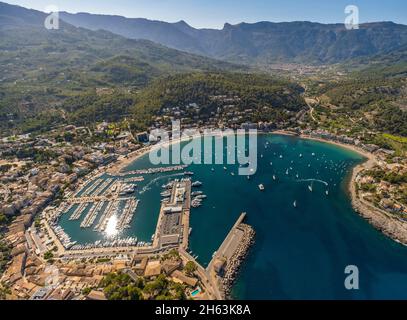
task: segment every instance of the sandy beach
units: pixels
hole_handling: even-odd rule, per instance
[[[151,150],[151,146],[148,146],[130,153],[126,156],[121,157],[112,165],[108,168],[107,173],[111,174],[115,174],[119,173],[125,168],[132,163],[141,157],[147,154]]]

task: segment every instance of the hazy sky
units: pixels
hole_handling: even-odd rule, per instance
[[[344,22],[345,16],[344,10],[347,5],[358,5],[360,13],[360,22],[385,21],[393,21],[399,23],[407,24],[407,0],[0,0],[12,4],[16,4],[26,7],[44,11],[48,5],[57,5],[60,11],[77,12],[84,12],[121,15],[128,17],[140,17],[171,22],[183,20],[195,27],[222,28],[225,22],[233,24],[244,22],[271,21],[277,22],[282,21],[312,21],[324,23]]]

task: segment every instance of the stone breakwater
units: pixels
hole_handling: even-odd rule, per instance
[[[221,281],[223,286],[224,296],[228,298],[230,295],[231,289],[239,271],[241,266],[249,251],[250,247],[254,244],[255,238],[255,232],[253,228],[246,224],[242,223],[237,227],[242,230],[243,230],[244,234],[241,242],[240,243],[231,259],[227,263],[224,274]]]

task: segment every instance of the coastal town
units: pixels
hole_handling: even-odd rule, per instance
[[[127,154],[123,156],[120,151],[106,152],[73,146],[61,148],[59,156],[48,165],[35,165],[35,159],[14,160],[3,177],[4,197],[3,215],[10,223],[3,229],[6,235],[2,238],[5,248],[2,258],[10,257],[1,280],[1,291],[4,298],[23,299],[108,299],[102,288],[103,280],[111,274],[124,274],[134,280],[141,278],[153,282],[163,278],[176,288],[182,297],[198,299],[223,299],[231,288],[233,273],[238,269],[240,257],[248,251],[249,247],[229,249],[228,282],[224,284],[213,275],[211,270],[206,270],[188,253],[189,217],[191,206],[191,185],[198,185],[186,177],[165,186],[168,199],[162,203],[153,242],[138,242],[136,238],[122,239],[113,239],[109,242],[84,245],[77,245],[58,224],[60,216],[70,211],[70,220],[74,221],[82,217],[81,228],[93,227],[100,232],[105,232],[113,216],[120,215],[116,228],[123,230],[130,224],[137,207],[137,200],[131,197],[134,191],[131,184],[143,180],[143,176],[160,172],[181,171],[187,169],[184,165],[162,168],[132,171],[124,174],[114,166],[121,166],[129,158],[133,159],[145,153],[145,133],[141,133],[136,141],[120,141],[119,146],[126,149]],[[3,150],[8,151],[11,143],[25,149],[28,140],[36,151],[59,150],[51,144],[42,149],[43,143],[37,147],[30,137],[21,137],[11,141],[3,140]],[[153,298],[150,293],[142,293],[139,298],[146,299]],[[192,192],[194,199],[203,197],[200,192]],[[107,171],[112,178],[100,179]],[[223,268],[218,267],[216,274],[223,275]],[[243,235],[252,240],[252,233]]]
[[[407,300],[407,26],[407,1],[321,1],[218,1],[56,1],[48,4],[43,1],[0,0],[0,303],[32,301],[76,301],[85,309],[88,301],[106,300],[101,304],[109,309],[110,301],[129,301],[138,319],[249,316],[257,319],[261,313],[275,313],[271,304],[254,301],[320,301]],[[103,307],[91,313],[103,312]]]
[[[407,244],[407,162],[405,156],[394,151],[368,142],[363,135],[356,137],[320,129],[302,128],[302,120],[309,115],[302,111],[291,116],[290,122],[296,122],[296,126],[260,122],[252,123],[244,120],[251,114],[249,109],[241,113],[234,111],[226,112],[227,108],[214,115],[208,123],[198,117],[193,125],[182,117],[200,107],[194,103],[182,109],[164,110],[147,132],[133,133],[125,126],[104,122],[92,129],[70,125],[45,134],[13,136],[2,139],[0,144],[1,160],[0,198],[1,228],[1,278],[0,297],[9,299],[114,299],[115,295],[110,291],[118,277],[124,277],[128,283],[139,283],[142,278],[144,283],[135,289],[139,299],[155,299],[160,293],[151,289],[157,281],[164,281],[170,288],[171,298],[212,299],[230,298],[230,291],[239,269],[255,239],[255,231],[243,222],[245,214],[241,216],[207,267],[203,268],[189,251],[190,211],[203,200],[202,193],[196,192],[192,201],[193,180],[187,174],[181,179],[174,179],[163,192],[166,200],[162,202],[155,234],[150,242],[139,242],[135,236],[89,244],[77,244],[58,224],[60,217],[69,213],[70,221],[81,219],[81,229],[92,228],[98,232],[106,232],[116,216],[115,228],[123,230],[130,225],[139,200],[132,196],[135,184],[158,172],[188,172],[185,165],[128,172],[120,171],[123,167],[143,155],[160,141],[149,133],[158,128],[170,129],[168,122],[178,117],[185,121],[183,128],[194,128],[200,131],[211,128],[256,129],[261,133],[284,134],[333,143],[362,154],[367,160],[354,169],[350,184],[350,192],[354,208],[374,226],[401,243]],[[239,97],[215,96],[227,105],[237,101]]]

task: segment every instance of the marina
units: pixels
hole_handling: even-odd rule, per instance
[[[110,201],[106,209],[102,214],[97,224],[94,228],[94,230],[102,233],[105,229],[109,220],[112,216],[112,215],[116,213],[119,205],[120,200]]]
[[[80,224],[81,228],[88,228],[92,226],[98,215],[101,211],[102,208],[105,204],[106,203],[102,201],[100,202],[93,203],[88,213]]]
[[[111,173],[98,177],[103,179],[110,178],[114,180],[110,189],[106,189],[101,196],[82,196],[73,194],[51,214],[59,217],[56,222],[70,238],[65,239],[64,257],[113,257],[118,253],[155,255],[178,247],[182,256],[197,262],[200,276],[213,284],[211,292],[214,296],[226,294],[234,298],[284,298],[283,290],[278,283],[270,283],[268,275],[274,261],[285,268],[276,270],[290,297],[306,297],[322,298],[309,282],[325,286],[327,275],[337,271],[342,275],[344,270],[336,270],[333,266],[346,264],[354,255],[346,256],[356,248],[364,247],[364,261],[378,268],[393,269],[398,260],[390,258],[389,248],[379,254],[387,257],[385,265],[376,260],[377,248],[384,239],[353,211],[344,189],[347,173],[363,159],[352,152],[322,143],[281,136],[260,136],[259,149],[269,141],[268,150],[262,150],[264,156],[259,162],[256,174],[249,176],[230,175],[239,167],[228,166],[224,171],[222,166],[191,165],[181,170],[144,175],[137,183],[134,193],[122,197],[118,195],[120,183],[128,183],[126,172],[138,172],[149,166],[148,156],[143,157],[123,171],[123,176],[117,177]],[[241,252],[230,270],[223,269],[229,281],[215,283],[206,269],[236,221],[238,212],[248,212],[247,219],[261,241],[261,245],[245,243],[237,252]],[[91,228],[80,228],[80,224],[90,209],[86,209],[78,220],[70,221],[70,217],[79,204],[106,201],[109,205],[97,216]],[[120,215],[125,206],[123,199],[138,201],[133,217],[127,228],[119,227]],[[365,295],[367,290],[352,294],[336,286],[334,291],[327,291],[326,296],[344,298]],[[335,243],[339,254],[334,257],[323,250],[326,240]],[[291,283],[292,271],[308,279],[306,284]],[[304,263],[323,277],[307,273],[300,266]],[[264,196],[259,196],[259,184],[264,184]],[[184,174],[185,169],[193,173],[194,181]],[[226,285],[229,290],[216,292],[215,287],[221,288]],[[324,262],[316,265],[315,253]],[[352,244],[344,240],[343,233],[347,234],[346,238],[353,239]],[[273,294],[266,290],[264,284],[273,288]],[[284,265],[287,257],[295,264]],[[244,249],[247,245],[251,248],[247,257]],[[309,253],[299,260],[300,251]],[[200,186],[192,187],[193,183],[198,181]],[[164,198],[160,193],[170,191]],[[185,183],[190,185],[183,193]],[[112,229],[114,237],[107,236]],[[343,225],[344,219],[351,222]],[[360,230],[354,233],[355,225]],[[361,269],[367,272],[362,262]],[[381,278],[376,272],[375,277]],[[363,239],[359,236],[364,233]]]
[[[59,239],[63,247],[67,250],[79,251],[100,248],[132,247],[149,250],[155,252],[173,246],[179,246],[184,240],[188,243],[189,230],[189,212],[191,205],[191,185],[202,186],[201,182],[192,183],[189,178],[173,179],[161,187],[165,190],[160,193],[164,198],[161,207],[155,234],[151,242],[147,240],[141,240],[133,236],[122,237],[126,229],[130,229],[140,202],[136,197],[137,186],[134,182],[143,182],[144,178],[138,177],[132,181],[127,178],[117,178],[110,175],[104,178],[100,177],[84,185],[84,190],[74,196],[70,195],[61,206],[49,214],[49,225]],[[67,221],[73,222],[78,221],[80,229],[90,229],[105,236],[91,243],[78,243],[72,240],[61,226],[57,225],[66,214],[70,215]],[[165,168],[156,168],[152,170],[137,170],[129,172],[146,173],[163,172],[167,173],[178,170],[183,170],[187,166],[173,166]],[[194,201],[202,201],[206,196],[201,192],[196,192]],[[186,177],[192,176],[194,172],[187,172]],[[188,228],[184,231],[184,223]],[[188,217],[187,222],[184,216]]]
[[[130,224],[133,218],[135,211],[136,211],[139,200],[131,199],[127,201],[126,201],[118,222],[117,227],[120,230],[130,228]]]
[[[69,220],[76,220],[80,219],[80,218],[82,214],[86,209],[88,207],[88,203],[84,202],[85,203],[80,203],[70,217]],[[68,209],[67,211],[69,211]]]

